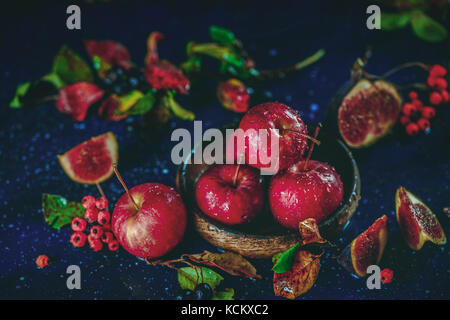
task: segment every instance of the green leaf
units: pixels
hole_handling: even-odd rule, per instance
[[[63,197],[58,195],[46,194],[44,193],[42,196],[42,208],[45,220],[51,227],[58,229],[68,224],[70,224],[73,219],[77,217],[83,217],[86,210],[82,207],[80,202],[70,201]]]
[[[406,12],[402,13],[382,13],[381,16],[381,25],[382,29],[387,30],[392,30],[406,27],[410,21],[410,12]]]
[[[233,50],[233,48],[223,45],[215,43],[203,43],[199,44],[195,43],[190,43],[188,46],[188,50],[190,57],[194,54],[203,54],[227,63],[232,65],[238,68],[243,68],[244,64],[244,59]]]
[[[420,11],[417,11],[412,14],[411,18],[411,22],[413,30],[418,37],[426,41],[433,42],[440,42],[446,39],[447,35],[447,30],[439,23],[428,16],[424,13]]]
[[[41,78],[43,79],[41,80],[47,81],[51,83],[58,89],[60,89],[66,85],[66,83],[60,78],[58,74],[54,73],[50,73]]]
[[[125,112],[126,114],[131,115],[140,115],[145,113],[152,109],[154,105],[156,100],[154,91],[150,90],[133,106],[133,107]]]
[[[161,103],[170,109],[174,114],[174,115],[183,120],[189,120],[191,121],[195,119],[195,114],[179,105],[174,98],[174,93],[171,91],[167,91],[167,95],[163,96],[161,99]]]
[[[191,267],[183,267],[178,270],[178,281],[182,289],[195,290],[196,285],[200,283],[206,283],[214,290],[220,283],[224,279],[221,275],[208,268],[204,267],[199,267],[195,268]]]
[[[20,99],[24,97],[28,91],[29,87],[30,89],[31,82],[24,82],[26,83],[19,84],[17,88],[16,89],[15,95],[13,99],[10,103],[9,106],[12,108],[21,108],[23,105],[20,100]]]
[[[272,269],[274,272],[278,273],[282,273],[286,272],[290,270],[292,266],[294,258],[299,248],[299,244],[298,243],[292,247],[281,254]]]
[[[63,46],[60,50],[53,63],[52,73],[57,75],[63,83],[67,85],[83,81],[89,82],[93,82],[94,78],[89,66],[81,57],[76,54],[66,46]]]
[[[201,60],[198,56],[194,55],[193,55],[189,57],[187,61],[184,62],[181,66],[182,69],[187,73],[195,72],[200,70],[201,68]]]
[[[211,26],[210,29],[210,35],[212,39],[220,43],[225,44],[233,44],[236,40],[236,39],[233,32],[227,29],[221,27],[215,26]]]
[[[234,289],[232,288],[227,288],[222,291],[214,292],[214,294],[212,300],[234,300],[233,295],[234,297]]]
[[[92,60],[94,68],[97,72],[98,75],[101,79],[105,79],[108,71],[113,67],[107,62],[100,57],[98,56],[93,56]]]

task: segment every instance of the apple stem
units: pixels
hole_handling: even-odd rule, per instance
[[[315,138],[305,134],[299,132],[295,130],[289,129],[282,129],[284,130],[294,132],[310,140],[314,143],[318,145],[320,145],[321,142]]]
[[[241,154],[240,157],[240,162],[239,160],[238,164],[233,180],[233,186],[236,186],[236,184],[240,168],[240,167],[242,160],[244,154]]]
[[[117,169],[117,164],[114,163],[113,166],[114,173],[115,173],[117,178],[122,185],[126,192],[129,198],[133,204],[136,210],[139,210],[139,208],[131,195],[127,187],[118,170]]]
[[[303,170],[306,171],[307,169],[308,162],[311,156],[315,144],[312,142],[308,152],[308,154],[306,158]],[[322,127],[321,123],[319,123],[318,126],[316,126],[314,134],[314,139],[316,139],[320,130],[321,126]],[[313,139],[312,141],[314,141]]]
[[[105,194],[99,183],[97,181],[96,186],[99,192],[103,198],[106,198]]]

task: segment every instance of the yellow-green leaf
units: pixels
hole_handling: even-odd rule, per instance
[[[63,46],[60,50],[53,63],[52,73],[58,75],[59,79],[66,85],[71,84],[78,82],[84,81],[89,82],[93,82],[94,78],[89,66],[81,57],[76,54],[66,46]]]
[[[208,268],[204,267],[197,267],[195,268],[191,267],[183,267],[178,270],[178,281],[182,289],[195,290],[195,287],[200,283],[206,283],[214,290],[220,283],[224,279],[221,275]]]
[[[446,39],[447,35],[447,31],[444,26],[439,23],[421,11],[418,11],[413,13],[411,17],[411,21],[412,27],[416,35],[420,38],[426,41],[433,42],[440,42]]]

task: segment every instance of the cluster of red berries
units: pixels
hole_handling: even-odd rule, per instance
[[[118,250],[119,244],[112,231],[110,222],[111,216],[107,209],[108,207],[108,200],[104,197],[100,197],[96,199],[92,195],[88,195],[82,198],[81,204],[86,210],[84,219],[79,217],[72,220],[71,227],[74,232],[71,236],[70,241],[75,247],[83,247],[87,240],[90,248],[96,252],[101,250],[104,244],[108,245],[109,250],[114,251]],[[85,233],[88,223],[92,224],[99,223],[90,227],[88,235]]]
[[[423,102],[419,98],[417,92],[412,91],[407,95],[411,101],[404,103],[402,110],[402,116],[400,117],[400,121],[403,126],[405,126],[406,132],[408,135],[413,136],[417,135],[421,131],[427,131],[430,127],[430,120],[435,117],[436,113],[434,107],[428,106],[424,106]]]
[[[450,96],[447,90],[447,81],[443,78],[447,74],[447,70],[443,66],[439,65],[435,65],[430,68],[428,77],[427,82],[428,85],[433,91],[430,93],[429,100],[431,104],[436,106],[450,102]]]

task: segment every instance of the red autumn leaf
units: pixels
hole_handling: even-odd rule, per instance
[[[170,90],[174,90],[182,94],[187,94],[190,87],[190,83],[181,70],[166,60],[160,60],[156,62],[147,65],[144,71],[145,76],[149,84],[155,89],[159,90],[163,89]]]
[[[157,48],[158,42],[164,39],[164,35],[158,32],[152,32],[149,36],[147,40],[147,54],[145,58],[145,64],[152,64],[158,61],[159,59]]]
[[[87,40],[85,42],[85,46],[91,58],[98,56],[107,63],[111,65],[116,65],[123,68],[123,69],[128,70],[132,66],[131,57],[126,47],[119,43],[114,41],[103,41]]]
[[[59,96],[56,105],[59,110],[63,113],[69,115],[75,121],[82,121],[85,117],[90,106],[99,100],[104,95],[104,91],[94,84],[87,82],[80,82],[67,86],[63,88],[59,92]]]
[[[256,268],[247,260],[240,255],[236,253],[231,252],[219,253],[212,253],[208,251],[204,251],[203,253],[197,254],[184,254],[183,257],[186,257],[193,261],[193,262],[213,267],[216,267],[232,275],[236,276],[240,276],[248,278],[256,278],[260,279],[262,277],[257,274]]]
[[[283,273],[274,273],[273,284],[275,295],[290,299],[294,299],[310,290],[317,279],[320,268],[320,256],[314,255],[308,251],[304,250],[299,250],[295,256],[291,270]]]
[[[116,95],[112,95],[109,97],[101,104],[98,112],[100,117],[106,120],[118,121],[123,119],[127,117],[129,115],[125,114],[116,114],[116,110],[118,110],[120,106],[120,101]]]
[[[315,219],[313,218],[308,218],[299,223],[299,232],[301,236],[301,240],[299,244],[304,245],[312,243],[325,243],[327,242],[320,234],[318,226]]]

